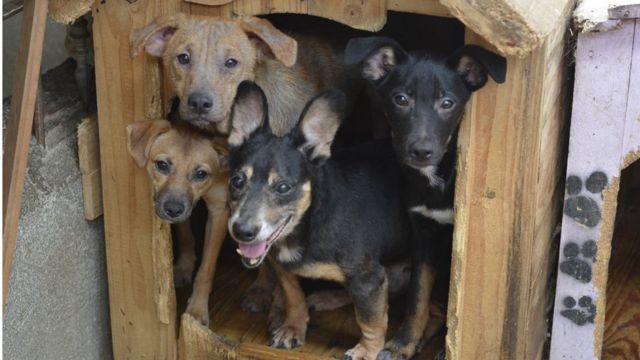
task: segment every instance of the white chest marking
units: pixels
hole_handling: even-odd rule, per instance
[[[430,209],[425,206],[416,206],[411,208],[410,207],[410,211],[417,213],[426,217],[434,220],[439,223],[444,224],[453,224],[454,216],[453,209]]]
[[[279,252],[277,256],[278,260],[281,262],[285,263],[294,262],[300,260],[302,257],[301,249],[298,247],[291,248],[284,246],[283,246],[279,248]]]
[[[437,175],[437,167],[435,166],[428,166],[419,170],[422,175],[426,177],[429,181],[430,185],[442,191],[444,190],[444,179],[441,177]]]

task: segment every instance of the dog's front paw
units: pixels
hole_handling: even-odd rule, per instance
[[[244,295],[241,303],[241,307],[244,311],[249,312],[255,313],[262,312],[266,312],[270,308],[272,301],[272,290],[264,286],[261,286],[254,283],[254,284],[250,286]]]
[[[391,340],[385,344],[384,349],[380,351],[377,357],[377,360],[406,360],[411,358],[415,354],[416,350],[416,345],[411,343],[407,344],[403,344],[395,340]]]
[[[184,256],[181,256],[178,261],[174,266],[173,270],[174,280],[174,284],[176,288],[184,287],[192,283],[192,277],[194,270],[195,263],[195,259],[191,260]]]
[[[272,336],[270,346],[278,348],[291,349],[304,345],[305,341],[306,333],[306,325],[303,326],[297,325],[284,324],[274,331]]]
[[[204,301],[191,297],[188,301],[188,305],[185,312],[189,314],[197,320],[201,324],[207,328],[209,324],[208,301]]]
[[[359,343],[356,346],[348,350],[343,356],[343,360],[375,360],[380,350],[380,348],[371,347],[367,347]]]

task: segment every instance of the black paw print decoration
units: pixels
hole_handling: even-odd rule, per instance
[[[582,326],[588,323],[594,323],[596,312],[596,307],[593,303],[592,298],[588,296],[582,296],[577,302],[572,296],[568,296],[563,299],[563,306],[566,308],[560,312],[561,315],[567,318],[577,325]]]
[[[565,258],[560,264],[559,270],[564,273],[583,283],[589,283],[592,279],[592,264],[595,262],[597,250],[597,243],[593,240],[586,240],[581,247],[576,242],[568,242],[563,249],[563,254]]]
[[[601,212],[599,204],[590,196],[585,192],[583,192],[582,181],[578,176],[572,175],[566,179],[566,189],[569,196],[566,200],[564,206],[564,213],[577,222],[588,227],[592,228],[599,224],[601,217]],[[593,194],[601,194],[603,190],[608,184],[608,179],[606,174],[600,171],[596,171],[591,174],[585,182],[585,186],[588,191]]]

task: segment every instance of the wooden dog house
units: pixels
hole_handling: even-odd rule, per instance
[[[186,315],[181,323],[173,284],[170,227],[154,216],[146,174],[137,168],[126,152],[125,126],[132,121],[163,116],[166,110],[161,66],[157,60],[144,56],[129,58],[129,33],[160,15],[177,12],[224,17],[278,13],[309,14],[331,19],[358,29],[377,31],[384,25],[388,10],[443,17],[456,17],[466,26],[465,41],[493,48],[508,57],[507,82],[499,86],[491,82],[471,98],[460,134],[454,245],[446,345],[447,359],[542,359],[549,329],[547,313],[554,292],[549,280],[555,263],[554,233],[559,223],[563,192],[565,140],[567,131],[565,74],[566,31],[573,0],[498,0],[492,1],[438,0],[327,0],[130,0],[126,1],[94,1],[92,8],[107,255],[113,350],[116,359],[234,358],[326,358],[341,353],[289,351],[270,349],[263,333],[234,338],[199,326]],[[230,296],[234,288],[217,289],[214,284],[213,297]],[[258,322],[250,317],[237,314],[236,322]],[[233,321],[214,317],[212,327]],[[70,0],[62,11],[73,9]],[[88,1],[77,1],[79,9]],[[318,335],[318,341],[331,341]]]

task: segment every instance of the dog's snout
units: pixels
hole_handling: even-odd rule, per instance
[[[166,215],[172,218],[176,218],[183,214],[185,211],[185,207],[183,203],[176,201],[168,201],[164,204],[163,208]]]
[[[192,93],[188,98],[188,105],[191,110],[201,114],[209,112],[213,106],[213,99],[208,95],[201,93]]]
[[[261,229],[257,226],[249,224],[243,224],[235,222],[232,227],[234,238],[240,241],[249,242],[255,239],[260,230]]]
[[[419,142],[418,143],[414,143],[411,147],[409,152],[412,159],[419,161],[424,161],[428,160],[432,157],[433,153],[433,147],[430,143]]]

